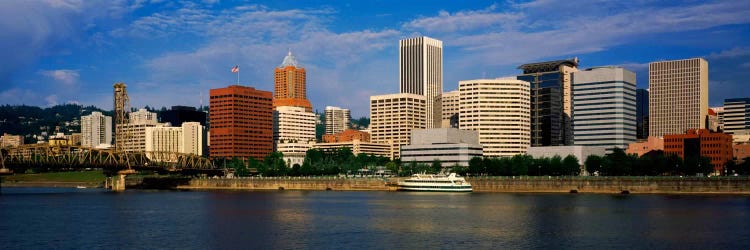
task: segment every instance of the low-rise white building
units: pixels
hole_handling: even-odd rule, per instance
[[[184,122],[181,127],[173,127],[161,125],[153,127],[145,127],[145,149],[146,155],[150,160],[166,162],[176,162],[179,154],[191,154],[200,156],[203,155],[204,129],[198,122]]]
[[[596,155],[603,156],[607,153],[609,146],[554,146],[534,147],[530,147],[527,154],[536,158],[548,157],[549,158],[556,156],[564,158],[569,155],[572,155],[578,158],[579,164],[583,164],[588,156],[592,155]]]
[[[448,167],[456,165],[467,166],[472,157],[483,157],[483,148],[479,142],[478,131],[461,130],[452,128],[439,128],[437,129],[427,129],[413,130],[410,144],[401,147],[401,160],[403,163],[414,162],[424,164],[431,164],[435,159],[440,160],[443,167]]]
[[[313,148],[324,150],[331,150],[343,148],[347,148],[351,149],[352,153],[355,155],[362,153],[366,154],[386,157],[390,157],[391,153],[391,145],[387,144],[374,143],[370,142],[362,142],[356,139],[355,140],[342,142],[328,143],[317,143],[313,145]]]

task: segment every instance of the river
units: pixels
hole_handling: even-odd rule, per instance
[[[0,245],[2,249],[133,249],[285,249],[294,248],[331,249],[421,249],[524,249],[533,248],[556,249],[609,248],[750,249],[750,196],[695,196],[564,194],[528,194],[482,193],[454,194],[391,192],[283,191],[253,192],[189,192],[129,190],[123,193],[111,193],[101,189],[45,188],[16,188],[4,187],[0,196]]]

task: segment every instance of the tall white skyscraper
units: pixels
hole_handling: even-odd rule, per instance
[[[413,38],[405,39],[399,41],[399,74],[400,92],[421,95],[426,97],[426,124],[427,128],[437,128],[441,126],[441,105],[435,103],[436,99],[442,94],[443,88],[443,48],[442,41],[427,37],[422,36]]]
[[[112,141],[112,118],[108,116],[104,116],[101,112],[92,112],[91,115],[81,117],[81,145],[84,147],[94,148],[103,145],[110,145]]]
[[[530,145],[530,83],[512,78],[482,79],[459,81],[459,129],[478,131],[479,143],[483,145],[483,155],[491,157],[510,157],[520,154],[525,154]]]
[[[573,122],[574,144],[588,146],[606,146],[610,149],[617,148],[626,149],[629,144],[636,141],[636,74],[621,67],[596,67],[573,73],[572,91],[573,95],[573,109],[572,116]]]
[[[331,106],[327,106],[325,109],[325,134],[335,134],[343,131],[349,128],[350,121],[351,117],[350,110]]]
[[[690,129],[701,129],[706,127],[706,117],[708,113],[708,62],[701,58],[654,62],[649,63],[649,135],[659,137],[670,134],[681,134]]]

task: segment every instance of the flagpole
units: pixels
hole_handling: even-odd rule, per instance
[[[239,83],[239,75],[240,73],[239,68],[238,66],[237,73],[237,85],[241,85]]]

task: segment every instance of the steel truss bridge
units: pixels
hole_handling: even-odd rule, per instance
[[[213,163],[207,158],[194,155],[171,152],[119,152],[109,149],[95,149],[66,145],[29,144],[10,148],[0,149],[0,168],[13,170],[18,173],[30,168],[44,168],[52,170],[70,170],[92,168],[100,168],[106,171],[115,172],[123,170],[136,170],[187,171],[198,171],[217,170]]]

